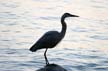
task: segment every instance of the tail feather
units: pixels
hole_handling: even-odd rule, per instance
[[[40,42],[38,42],[34,44],[29,50],[33,52],[37,52],[36,51],[43,48],[43,44],[42,46]]]
[[[31,47],[29,50],[33,52],[36,52],[38,49],[35,47]]]

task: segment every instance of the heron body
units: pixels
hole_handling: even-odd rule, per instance
[[[32,46],[30,50],[33,52],[40,49],[47,48],[54,48],[52,47],[56,46],[56,44],[63,38],[60,38],[61,36],[59,32],[55,31],[50,31],[46,33],[38,40],[40,41],[38,41]],[[60,40],[57,40],[58,39]]]
[[[62,17],[61,18],[62,29],[61,32],[55,31],[51,31],[47,32],[34,44],[30,49],[30,51],[34,52],[40,49],[44,49],[45,47],[46,50],[44,54],[46,62],[46,65],[49,64],[48,60],[46,56],[46,53],[48,48],[52,48],[56,46],[63,38],[64,37],[66,32],[67,26],[65,22],[65,18],[68,17],[78,17],[78,16],[67,13],[64,13]]]

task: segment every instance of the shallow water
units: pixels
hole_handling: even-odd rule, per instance
[[[66,22],[68,27],[66,35],[62,42],[55,47],[57,48],[49,49],[49,50],[47,54],[48,58],[50,61],[50,63],[55,63],[60,65],[67,69],[69,71],[107,71],[108,69],[108,16],[108,1],[106,0],[85,0],[87,1],[81,0],[72,0],[68,1],[64,0],[36,0],[4,0],[0,1],[0,71],[34,71],[38,69],[44,67],[45,63],[43,55],[44,49],[40,50],[35,53],[30,52],[28,49],[46,32],[50,30],[55,30],[60,31],[61,29],[60,19],[61,15],[65,12],[67,12],[81,16],[78,18],[70,18],[66,19]]]

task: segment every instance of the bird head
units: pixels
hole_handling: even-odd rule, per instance
[[[64,13],[63,17],[65,18],[66,17],[79,17],[79,16],[68,13]]]

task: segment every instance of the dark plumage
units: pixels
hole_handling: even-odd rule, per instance
[[[64,20],[65,20],[66,17],[78,17],[78,16],[67,13],[64,13],[62,17],[61,18],[62,29],[61,32],[55,31],[50,31],[46,33],[30,48],[30,51],[34,52],[40,49],[46,48],[46,50],[44,54],[46,62],[46,65],[49,64],[48,59],[47,61],[46,53],[48,48],[52,48],[56,46],[63,38],[65,35],[67,26]]]
[[[39,49],[48,48],[52,48],[61,40],[60,37],[59,33],[60,35],[60,33],[56,31],[50,31],[46,33],[38,40],[40,41],[38,41],[32,46],[30,50],[33,52]],[[57,40],[58,39],[60,40]]]

